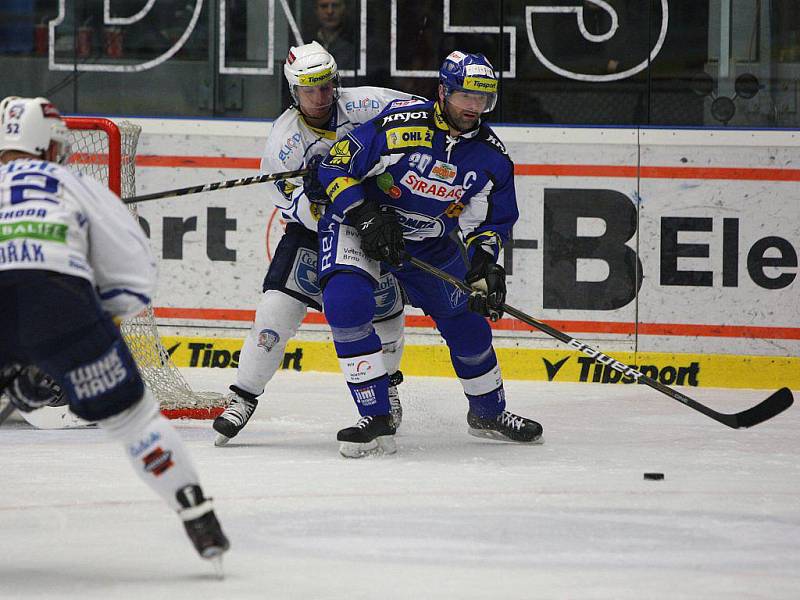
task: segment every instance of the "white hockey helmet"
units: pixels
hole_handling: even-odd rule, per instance
[[[334,102],[338,99],[340,83],[337,65],[333,56],[318,42],[314,41],[307,44],[290,48],[284,66],[284,72],[294,103],[299,104],[296,92],[297,86],[308,87],[314,87],[323,85],[333,81],[334,89]]]
[[[57,108],[47,99],[42,97],[28,98],[10,96],[0,101],[0,156],[4,151],[13,150],[23,152],[55,162],[62,162],[67,158],[69,150],[68,139],[68,130]]]

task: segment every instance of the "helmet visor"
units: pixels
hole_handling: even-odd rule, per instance
[[[313,111],[326,109],[335,104],[339,97],[339,79],[338,74],[320,84],[314,85],[294,85],[291,90],[293,98],[298,105],[305,111]]]
[[[472,91],[461,89],[455,89],[450,91],[446,95],[447,101],[454,106],[463,111],[474,112],[478,114],[491,112],[495,108],[497,100],[497,94]]]

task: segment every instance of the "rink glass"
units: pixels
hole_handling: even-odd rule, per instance
[[[272,14],[265,0],[221,0],[153,3],[145,13],[142,1],[112,0],[106,19],[101,1],[64,0],[64,14],[59,16],[59,0],[6,0],[0,22],[0,60],[5,94],[48,96],[66,112],[142,116],[275,118],[290,101],[281,66],[289,45],[317,39],[333,53],[340,67],[343,86],[382,85],[432,97],[436,88],[436,71],[452,49],[484,53],[495,67],[500,81],[498,105],[488,118],[497,123],[570,124],[780,128],[800,126],[800,5],[794,0],[614,0],[559,3],[524,0],[289,0],[290,20],[279,2]],[[748,95],[741,93],[735,82],[744,75],[750,83]]]

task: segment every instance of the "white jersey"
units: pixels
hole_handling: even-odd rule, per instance
[[[136,315],[149,302],[156,285],[156,263],[143,230],[117,196],[98,182],[55,163],[21,158],[0,166],[0,271],[33,269],[59,272],[88,280],[97,288],[102,307],[114,316],[125,317]]]
[[[307,165],[310,158],[316,155],[327,155],[336,140],[379,114],[390,101],[399,99],[406,100],[415,96],[386,88],[368,87],[341,88],[338,101],[328,130],[311,127],[296,108],[289,108],[276,119],[267,140],[261,163],[261,172],[271,173],[301,169]],[[320,207],[312,204],[304,194],[302,178],[277,181],[267,185],[269,198],[287,221],[297,222],[309,229],[316,231],[321,212]]]

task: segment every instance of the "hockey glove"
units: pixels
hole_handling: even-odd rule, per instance
[[[22,412],[29,412],[45,406],[59,406],[66,403],[62,388],[48,375],[33,365],[29,365],[21,370],[17,376],[10,381],[5,391],[14,406]]]
[[[324,205],[330,202],[323,185],[320,181],[318,175],[318,168],[323,158],[321,155],[315,155],[309,161],[306,167],[308,171],[303,177],[304,192],[311,203]]]
[[[470,269],[467,273],[465,279],[473,290],[468,300],[468,306],[470,310],[496,321],[503,316],[502,304],[504,304],[506,295],[505,271],[502,266],[494,262],[494,258],[492,254],[478,247],[473,256]]]
[[[351,223],[355,226],[361,237],[361,246],[364,253],[367,257],[380,261],[384,261],[393,266],[400,266],[404,251],[404,242],[402,229],[390,207],[381,207],[375,202],[364,200],[362,204],[348,211],[347,215]]]

